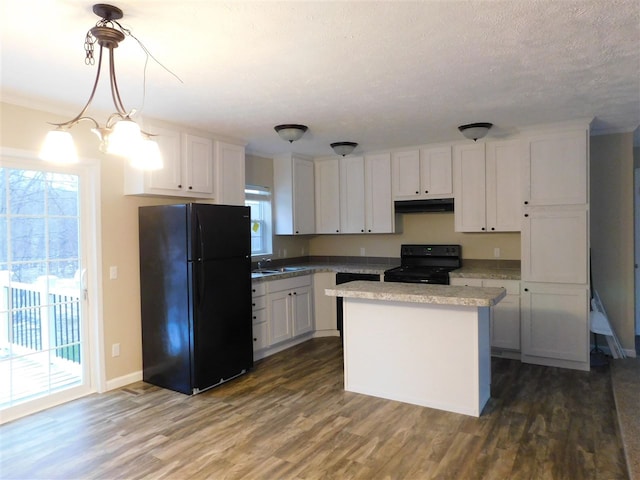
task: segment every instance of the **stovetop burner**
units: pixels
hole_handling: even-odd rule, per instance
[[[384,281],[394,282],[449,284],[448,272],[461,267],[461,247],[457,245],[401,245],[401,266],[385,271]]]

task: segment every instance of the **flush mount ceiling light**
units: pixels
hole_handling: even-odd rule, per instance
[[[331,148],[333,149],[336,154],[343,156],[349,155],[356,148],[358,144],[354,142],[336,142],[330,144]]]
[[[464,125],[458,127],[459,131],[467,138],[476,141],[480,138],[486,136],[489,130],[494,124],[484,122],[482,123],[475,123]]]
[[[304,125],[296,124],[282,124],[274,127],[275,130],[282,139],[290,142],[291,143],[295,141],[300,139],[308,129],[308,127]]]
[[[141,131],[139,126],[133,119],[136,110],[126,111],[119,93],[115,70],[114,50],[127,35],[133,36],[129,30],[121,26],[117,21],[123,17],[122,10],[114,6],[103,4],[93,5],[93,12],[101,19],[87,33],[85,40],[86,64],[91,65],[95,63],[93,54],[95,42],[100,46],[95,81],[88,100],[78,115],[67,122],[57,124],[53,123],[57,128],[49,132],[43,144],[40,155],[43,160],[67,163],[77,162],[78,158],[72,136],[68,130],[81,121],[88,120],[95,126],[92,130],[101,140],[100,150],[107,153],[127,157],[136,168],[149,169],[162,168],[162,161],[157,143],[150,139],[150,134]],[[103,127],[93,118],[85,115],[95,95],[101,72],[103,51],[106,47],[109,57],[109,76],[112,100],[116,111],[108,117]]]

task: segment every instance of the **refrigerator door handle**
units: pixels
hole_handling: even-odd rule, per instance
[[[204,250],[204,242],[202,224],[199,217],[197,210],[196,213],[196,219],[198,234],[198,239],[200,248],[199,255],[193,260],[201,261],[204,257],[205,259]]]
[[[194,290],[196,296],[194,304],[197,309],[199,309],[203,299],[204,295],[204,289],[205,279],[204,266],[202,261],[198,261],[193,263],[196,270],[195,279],[196,284]]]

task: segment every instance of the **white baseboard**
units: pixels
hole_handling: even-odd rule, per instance
[[[109,380],[106,383],[106,391],[117,389],[135,382],[142,381],[143,377],[142,371],[138,371],[126,375]]]
[[[315,338],[335,336],[340,336],[340,332],[337,330],[317,330],[316,332],[315,330],[313,337]]]

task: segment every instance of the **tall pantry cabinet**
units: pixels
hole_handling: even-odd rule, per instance
[[[589,346],[589,209],[588,147],[589,135],[588,126],[532,134],[528,135],[523,174],[524,183],[521,263],[522,267],[521,297],[522,331],[522,362],[586,370],[590,369]]]

